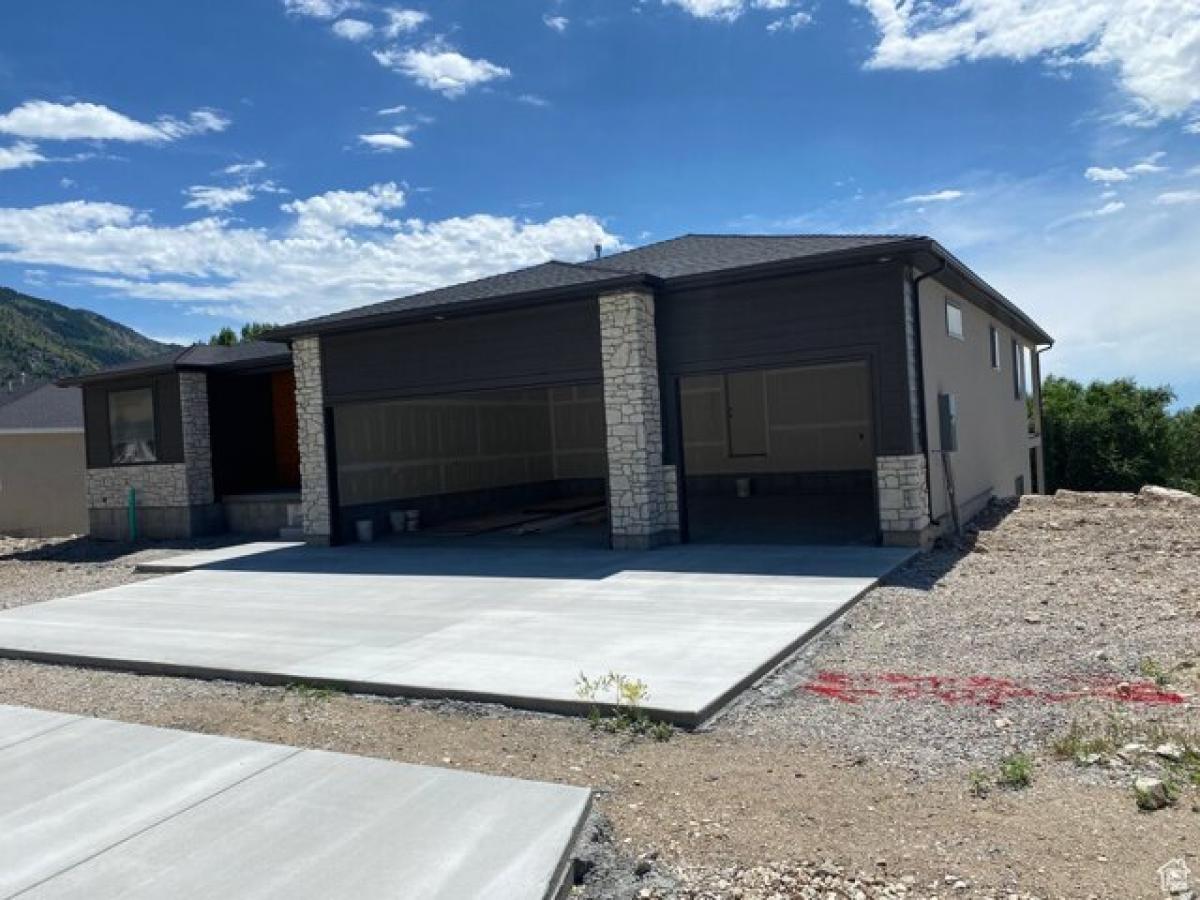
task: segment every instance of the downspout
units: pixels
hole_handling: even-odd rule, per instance
[[[1045,429],[1042,364],[1041,360],[1042,354],[1053,349],[1054,343],[1053,338],[1046,346],[1037,348],[1036,353],[1038,358],[1037,369],[1038,381],[1036,386],[1037,396],[1039,435],[1041,442],[1040,453],[1042,472],[1042,477],[1039,482],[1041,493],[1045,494],[1049,493],[1045,478],[1046,464],[1046,454],[1048,443]]]
[[[923,342],[921,322],[920,295],[919,289],[921,282],[944,271],[948,267],[945,258],[940,258],[936,268],[910,279],[910,284],[913,296],[914,335],[917,358],[916,362],[919,400],[920,424],[920,449],[926,460],[926,478],[927,512],[930,523],[934,523],[931,465],[929,454],[927,405],[925,385]]]

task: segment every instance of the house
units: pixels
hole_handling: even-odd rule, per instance
[[[84,430],[80,389],[47,385],[28,385],[16,391],[0,393],[0,535],[33,537],[62,536],[85,533],[89,528],[84,493]]]
[[[254,342],[228,347],[198,345],[59,382],[81,387],[86,435],[86,502],[91,536],[103,539],[190,537],[227,531],[250,534],[276,534],[287,525],[288,504],[299,504],[300,488],[295,396],[290,353],[285,344]]]
[[[136,509],[170,509],[162,528],[188,534],[217,527],[236,494],[301,490],[293,517],[306,540],[319,543],[352,539],[358,522],[371,521],[377,534],[408,511],[434,530],[457,522],[516,523],[531,511],[599,511],[602,538],[616,548],[644,548],[671,541],[866,542],[922,545],[990,500],[1038,490],[1043,483],[1038,395],[1040,354],[1053,340],[1017,307],[929,237],[896,235],[686,236],[584,262],[545,264],[288,325],[267,335],[275,343],[237,348],[194,348],[151,369],[106,371],[83,380],[88,433],[88,492],[93,528],[116,536],[131,488]],[[250,391],[245,379],[268,376],[273,387]],[[294,382],[294,422],[282,407]]]

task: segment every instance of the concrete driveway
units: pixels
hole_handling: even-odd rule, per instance
[[[572,847],[589,809],[589,790],[168,730],[0,705],[0,898],[122,900],[217,898],[429,898],[506,897],[539,900],[557,896],[568,872]]]
[[[649,684],[648,711],[679,724],[697,724],[785,656],[912,553],[887,548],[683,545],[638,554],[588,549],[474,545],[433,541],[403,546],[287,547],[206,565],[193,571],[0,612],[0,655],[149,672],[279,683],[303,681],[380,694],[471,699],[551,711],[586,711],[575,690],[580,672],[592,677],[613,671]]]

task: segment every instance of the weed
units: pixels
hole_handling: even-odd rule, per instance
[[[1161,663],[1150,657],[1144,657],[1139,664],[1139,672],[1143,677],[1152,681],[1159,687],[1166,687],[1170,679],[1168,673]]]
[[[968,778],[969,786],[968,790],[971,795],[977,798],[984,798],[988,796],[992,790],[993,784],[992,780],[988,774],[981,770],[972,770],[969,774]]]
[[[668,723],[659,721],[654,723],[650,728],[650,735],[655,741],[664,742],[668,741],[672,738],[674,731],[673,727]]]
[[[1053,752],[1058,758],[1074,760],[1078,763],[1095,754],[1103,755],[1115,752],[1117,745],[1111,733],[1101,733],[1073,720],[1065,734],[1054,740],[1051,746]]]
[[[576,695],[591,704],[588,714],[589,723],[593,729],[599,728],[609,733],[627,732],[638,735],[649,735],[660,741],[669,740],[673,730],[670,726],[652,719],[644,712],[643,705],[649,694],[649,686],[643,680],[630,678],[622,674],[611,671],[602,676],[591,678],[581,671],[576,681]],[[599,706],[601,695],[611,692],[616,695],[616,715],[604,716]]]
[[[1032,781],[1032,759],[1025,753],[1019,752],[1002,757],[999,764],[999,773],[997,782],[1001,785],[1010,789],[1017,790],[1028,787]]]
[[[1138,808],[1144,811],[1156,811],[1161,805],[1150,791],[1139,789],[1135,783],[1134,788],[1135,800]],[[1179,786],[1173,779],[1163,779],[1162,784],[1168,805],[1174,805],[1178,800],[1180,792]]]
[[[305,699],[318,700],[327,700],[345,692],[339,688],[305,682],[291,682],[284,688],[287,692]]]

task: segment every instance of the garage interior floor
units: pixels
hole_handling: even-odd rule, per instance
[[[648,713],[686,726],[701,723],[913,553],[897,548],[680,545],[639,552],[619,552],[588,547],[492,545],[425,537],[414,543],[285,548],[87,594],[19,607],[0,613],[0,656],[146,672],[283,684],[302,680],[373,694],[467,699],[554,712],[586,713],[591,705],[576,693],[580,672],[596,677],[612,670],[649,684]]]
[[[558,896],[568,873],[572,848],[590,807],[589,790],[150,727],[0,705],[0,898],[87,898],[91,900],[241,897],[275,898],[384,897],[499,897],[535,900]]]

